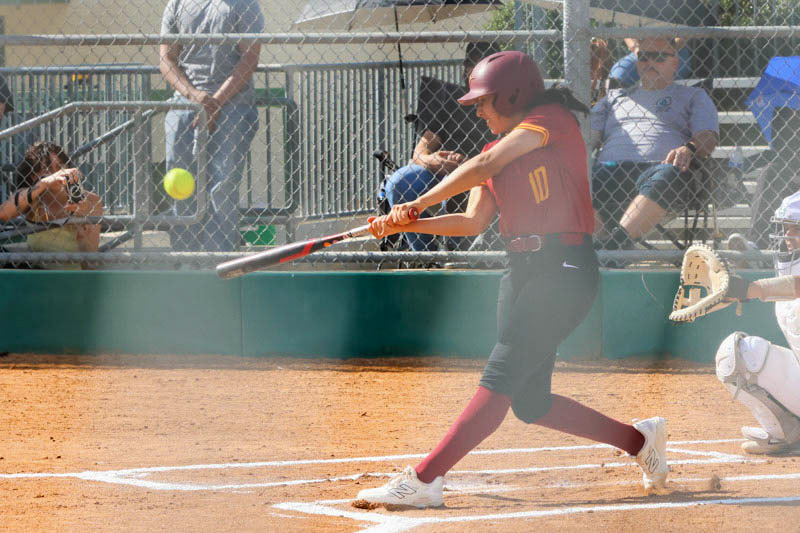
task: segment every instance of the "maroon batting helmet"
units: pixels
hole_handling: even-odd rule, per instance
[[[469,92],[457,100],[463,105],[472,105],[481,96],[492,94],[496,95],[494,106],[499,113],[505,116],[509,116],[517,112],[526,110],[535,97],[544,90],[544,84],[536,62],[529,56],[519,51],[503,51],[489,56],[480,61],[474,68],[469,79]]]

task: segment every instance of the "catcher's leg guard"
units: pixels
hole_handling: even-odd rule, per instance
[[[770,442],[788,445],[800,441],[800,418],[795,414],[800,412],[800,396],[797,392],[800,381],[800,366],[790,350],[772,344],[760,337],[748,336],[741,332],[735,332],[727,337],[721,345],[716,355],[716,370],[717,376],[731,392],[733,396],[748,407],[766,432],[766,437],[757,439],[765,445]],[[757,432],[748,432],[747,437],[758,437]]]

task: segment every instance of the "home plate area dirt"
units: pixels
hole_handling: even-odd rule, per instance
[[[552,389],[623,421],[659,415],[668,418],[670,475],[667,495],[645,495],[639,469],[626,454],[609,447],[523,423],[509,415],[500,428],[446,475],[444,507],[424,510],[355,507],[352,502],[360,489],[379,485],[408,465],[414,465],[437,443],[474,393],[482,367],[481,360],[456,358],[330,359],[257,359],[209,356],[60,356],[12,354],[0,360],[0,530],[114,531],[151,530],[391,532],[490,531],[712,531],[784,531],[800,523],[800,463],[797,456],[761,457],[743,455],[739,427],[754,423],[750,413],[717,382],[711,366],[679,360],[636,359],[558,363]]]

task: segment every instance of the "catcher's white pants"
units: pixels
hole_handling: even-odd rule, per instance
[[[722,381],[735,397],[749,408],[762,426],[773,438],[782,439],[786,438],[787,418],[779,411],[786,410],[788,415],[800,418],[800,362],[791,350],[775,345],[760,337],[750,336],[737,332],[727,337],[720,346],[716,357],[718,378]],[[778,402],[778,406],[764,397],[763,392],[767,393]]]

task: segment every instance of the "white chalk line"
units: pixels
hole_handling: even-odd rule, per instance
[[[372,533],[395,533],[412,529],[425,524],[533,518],[595,512],[629,511],[647,509],[681,508],[708,505],[793,502],[800,501],[800,496],[780,498],[744,498],[712,499],[689,502],[665,502],[650,504],[625,504],[588,507],[572,507],[475,516],[409,518],[403,516],[345,510],[331,507],[353,501],[349,499],[312,502],[285,502],[272,506],[278,509],[308,514],[350,518],[359,522],[372,522],[377,525],[366,530]],[[207,485],[156,482],[141,478],[153,473],[174,471],[314,464],[389,461],[399,458],[423,457],[418,454],[400,456],[396,455],[380,457],[285,461],[151,467],[106,471],[90,471],[75,473],[42,473],[0,474],[0,479],[55,478],[76,478],[84,480],[133,486],[154,490],[207,491],[295,485],[359,479],[365,477],[389,477],[396,473],[357,474],[332,478],[245,484]],[[743,441],[743,439],[679,441],[670,443],[669,450],[673,453],[682,453],[706,458],[670,461],[671,465],[741,463],[765,463],[765,459],[752,459],[742,456],[713,451],[688,450],[675,445],[730,443]],[[635,464],[627,462],[606,463],[495,470],[468,470],[452,471],[450,475],[541,472],[545,471],[629,467]],[[472,455],[504,454],[610,448],[602,445],[593,445],[473,451]],[[491,493],[515,491],[522,488],[503,485],[496,486],[475,484],[469,485],[448,483],[444,489],[457,493]],[[731,482],[765,480],[800,480],[800,473],[746,475],[721,478],[720,482]],[[594,487],[616,485],[638,485],[641,481],[622,481],[576,484],[562,483],[532,488]],[[708,478],[680,478],[671,480],[675,483],[708,482]],[[290,517],[276,512],[272,514],[280,516]]]
[[[373,522],[380,525],[361,531],[373,533],[395,533],[408,530],[425,524],[469,522],[492,520],[526,519],[589,513],[669,509],[696,507],[708,505],[736,505],[774,503],[789,503],[800,502],[800,496],[783,497],[726,498],[699,500],[688,502],[667,502],[569,507],[555,509],[537,510],[469,516],[412,518],[380,513],[356,512],[338,509],[315,503],[290,502],[274,505],[276,508],[309,514],[349,518],[361,522]]]
[[[530,490],[574,488],[579,489],[589,487],[593,489],[601,487],[628,486],[641,485],[641,480],[618,480],[620,481],[596,482],[582,482],[578,483],[572,482],[562,482],[540,486],[531,486]],[[723,477],[719,478],[720,482],[761,481],[775,481],[800,479],[800,473],[793,473],[791,474],[764,474]],[[671,485],[675,484],[694,483],[709,483],[709,476],[704,477],[689,477],[677,478],[669,477],[667,482]]]
[[[248,468],[282,466],[293,466],[323,464],[331,464],[392,461],[400,459],[407,459],[424,458],[428,454],[402,454],[398,455],[374,456],[328,459],[310,459],[271,461],[202,464],[169,466],[145,467],[105,471],[98,471],[111,474],[131,476],[141,473],[146,474],[152,473],[188,470],[223,469]],[[467,455],[502,455],[536,453],[548,451],[566,451],[606,449],[617,449],[612,446],[605,444],[593,444],[591,445],[557,446],[530,448],[516,448],[485,450],[473,450]],[[725,439],[703,440],[673,441],[669,445],[714,444],[742,442],[746,439]],[[17,474],[0,474],[0,478],[29,477],[74,477],[76,474],[34,473],[19,473]]]
[[[170,471],[170,467],[154,467],[149,472],[145,469],[138,469],[133,473],[129,470],[107,471],[88,471],[76,473],[62,473],[58,474],[40,473],[0,474],[0,479],[66,478],[75,478],[88,481],[127,485],[153,490],[170,491],[219,491],[294,486],[356,480],[365,477],[387,478],[396,475],[396,472],[374,472],[332,477],[238,484],[197,484],[155,481],[143,479],[146,473]],[[491,475],[537,473],[559,471],[627,468],[637,466],[632,462],[611,462],[609,463],[591,463],[587,464],[501,469],[465,470],[452,470],[451,475],[475,474],[480,475]],[[767,462],[763,459],[749,459],[745,457],[732,456],[709,459],[695,460],[670,460],[669,464],[675,466],[717,464],[744,463],[756,464]]]
[[[624,480],[604,482],[593,481],[589,482],[562,482],[543,485],[528,485],[524,486],[510,485],[474,485],[461,487],[446,481],[444,487],[445,493],[450,492],[454,494],[493,493],[505,493],[523,490],[534,492],[540,490],[569,488],[573,489],[630,486],[641,486],[641,479],[635,480]],[[723,477],[719,477],[720,483],[730,483],[752,481],[777,481],[796,480],[800,479],[800,472],[788,474],[761,474]],[[676,484],[709,483],[709,476],[705,477],[694,477],[668,478],[668,486],[674,488]],[[319,500],[312,503],[325,506],[348,504],[352,502],[353,498],[340,499]]]
[[[0,479],[73,478],[90,481],[133,486],[150,490],[173,491],[223,491],[303,485],[355,480],[364,477],[392,477],[396,472],[384,472],[348,475],[344,476],[241,484],[202,484],[153,481],[143,478],[154,473],[201,470],[269,467],[389,461],[404,459],[423,458],[425,454],[407,454],[373,457],[248,462],[171,466],[145,467],[106,471],[87,471],[75,473],[34,473],[0,474]],[[631,461],[606,463],[486,470],[464,470],[452,471],[452,475],[467,474],[495,475],[606,468],[618,468],[635,466]],[[469,455],[503,455],[538,453],[552,451],[566,451],[607,449],[615,449],[607,444],[485,450],[473,450]],[[762,459],[753,459],[716,452],[700,452],[689,450],[700,455],[715,456],[711,459],[670,461],[672,465],[731,463],[756,463],[766,461]],[[675,441],[672,445],[701,444],[711,444],[740,442],[744,439],[715,439],[709,440]]]

